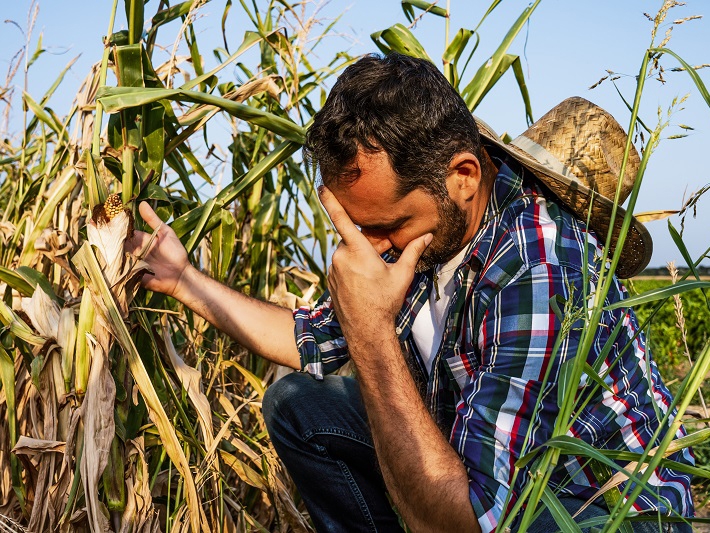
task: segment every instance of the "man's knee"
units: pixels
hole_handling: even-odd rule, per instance
[[[299,406],[309,394],[308,392],[311,387],[312,377],[303,373],[290,373],[280,379],[269,386],[264,395],[262,402],[262,411],[268,431],[271,433],[277,420],[292,419],[291,414],[299,412]]]

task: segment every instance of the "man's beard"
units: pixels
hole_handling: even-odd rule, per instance
[[[465,212],[452,201],[450,197],[446,196],[440,200],[438,205],[439,223],[435,231],[434,237],[421,256],[415,268],[417,273],[426,271],[439,264],[443,264],[452,259],[462,248],[463,241],[468,228]],[[387,253],[397,259],[398,259],[402,252],[391,248]]]

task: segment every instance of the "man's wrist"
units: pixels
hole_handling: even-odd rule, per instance
[[[192,265],[188,263],[180,275],[170,296],[185,304],[189,303],[186,300],[190,299],[190,295],[192,292],[192,288],[196,279],[200,276],[200,272]]]

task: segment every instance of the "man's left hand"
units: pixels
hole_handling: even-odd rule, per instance
[[[394,334],[394,321],[403,303],[408,289],[412,281],[419,258],[431,241],[432,234],[428,233],[409,242],[396,263],[386,263],[368,240],[358,229],[331,191],[323,186],[320,190],[320,199],[342,239],[332,257],[332,263],[328,273],[328,286],[343,333],[350,344],[360,339],[368,343],[376,343]]]

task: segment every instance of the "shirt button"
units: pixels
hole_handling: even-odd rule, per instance
[[[402,328],[400,327],[396,327],[395,330],[396,335],[400,335],[402,332]]]
[[[422,282],[419,283],[419,288],[422,290],[426,289],[426,283]]]

